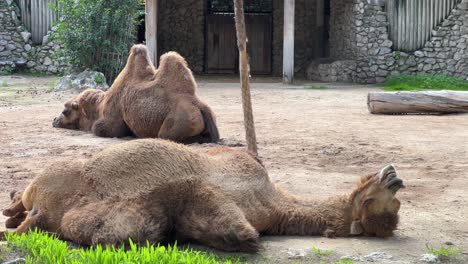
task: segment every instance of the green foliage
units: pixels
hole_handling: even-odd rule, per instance
[[[321,85],[307,85],[303,87],[306,89],[310,89],[323,90],[328,89],[328,87]]]
[[[101,75],[96,75],[95,78],[95,82],[98,84],[103,84],[105,80],[105,78]]]
[[[330,256],[336,252],[333,250],[325,250],[314,247],[312,249],[313,254],[317,256],[319,259],[319,263],[322,264],[328,263],[330,260]]]
[[[53,264],[57,263],[66,264],[76,264],[80,263],[95,264],[106,264],[121,263],[134,264],[153,263],[182,264],[187,263],[191,264],[232,263],[238,263],[238,260],[222,260],[218,257],[212,255],[205,252],[196,251],[189,249],[178,249],[177,245],[164,247],[151,245],[147,242],[145,246],[139,246],[130,241],[127,249],[123,248],[108,247],[104,248],[100,245],[86,249],[80,248],[69,248],[66,242],[60,240],[54,235],[35,230],[27,234],[18,235],[14,233],[7,233],[6,238],[8,247],[26,256],[27,263],[34,263]]]
[[[338,261],[334,263],[336,264],[354,264],[354,261],[351,259],[341,259]]]
[[[400,51],[396,51],[394,54],[394,57],[396,60],[400,60],[401,58],[401,52]]]
[[[314,247],[313,246],[312,251],[315,255],[320,257],[325,256],[329,256],[335,253],[335,251],[333,250],[324,250]]]
[[[80,70],[87,68],[98,71],[103,72],[111,84],[124,65],[130,48],[134,42],[134,36],[140,4],[140,0],[58,0],[58,4],[54,8],[58,10],[62,18],[57,23],[57,30],[55,36],[64,47],[60,55],[69,58],[72,65],[76,68]]]
[[[410,91],[433,90],[449,90],[468,91],[468,81],[461,78],[452,77],[444,75],[433,75],[425,74],[415,75],[401,74],[399,75],[395,75],[389,76],[384,84],[384,90],[389,91]]]
[[[435,248],[429,245],[426,245],[429,254],[432,254],[436,256],[440,259],[442,260],[447,259],[454,258],[458,257],[461,253],[461,250],[457,248],[451,247],[450,246],[446,247],[443,246],[439,248]]]

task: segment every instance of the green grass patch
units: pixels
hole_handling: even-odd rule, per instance
[[[398,75],[393,75],[388,77],[384,84],[384,91],[411,91],[434,90],[447,90],[464,91],[468,91],[468,81],[461,78],[447,76],[445,75],[435,75],[423,74],[417,75],[402,74]]]
[[[186,264],[239,263],[238,259],[223,259],[210,253],[188,249],[179,249],[177,245],[169,246],[154,246],[147,242],[146,245],[140,246],[130,241],[128,248],[120,247],[108,247],[104,248],[99,245],[95,247],[85,248],[70,248],[66,242],[60,240],[55,236],[37,230],[26,234],[18,235],[14,233],[6,233],[6,239],[8,243],[6,247],[11,250],[25,256],[27,263],[34,263],[53,264],[57,263],[66,264],[76,264],[80,263],[93,264],[105,264],[124,263],[128,264],[159,263],[170,264],[174,263],[181,264],[188,263]]]
[[[4,80],[3,79],[0,83],[0,87],[8,87],[8,82]]]
[[[335,251],[333,250],[327,250],[321,249],[314,247],[312,249],[313,254],[319,258],[319,263],[322,264],[329,263],[331,255],[335,253]]]
[[[305,85],[304,88],[307,89],[323,90],[328,89],[328,87],[321,85]]]
[[[439,248],[435,248],[429,245],[426,245],[429,254],[432,254],[436,256],[441,260],[445,260],[457,258],[461,253],[462,252],[460,249],[453,247],[449,247],[451,246],[445,247],[443,246]]]
[[[351,259],[340,259],[340,260],[334,263],[335,264],[354,264],[354,261]]]

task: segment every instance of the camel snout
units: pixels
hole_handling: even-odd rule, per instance
[[[58,128],[60,127],[60,123],[61,119],[60,117],[55,117],[53,120],[52,125],[53,127]]]
[[[390,164],[383,168],[378,175],[380,179],[381,185],[382,183],[384,187],[389,189],[395,193],[400,189],[405,187],[403,180],[399,178],[395,168],[393,164]]]

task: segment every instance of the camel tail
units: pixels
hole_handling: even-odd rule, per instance
[[[216,124],[215,117],[213,113],[209,107],[205,105],[200,105],[200,109],[205,125],[205,130],[209,136],[209,142],[212,143],[216,143],[219,141],[220,137],[218,129]]]

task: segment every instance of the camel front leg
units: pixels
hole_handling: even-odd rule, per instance
[[[70,240],[76,243],[84,245],[94,245],[98,244],[109,245],[116,245],[127,244],[131,238],[133,242],[142,242],[149,241],[153,243],[161,242],[165,237],[168,221],[162,210],[159,213],[157,208],[152,208],[151,213],[138,204],[128,201],[103,201],[88,204],[87,206],[72,209],[65,214],[62,220],[61,226],[62,236],[65,240]],[[157,218],[153,217],[155,213],[160,217]]]
[[[103,137],[124,137],[133,135],[133,134],[123,120],[112,120],[104,118],[101,118],[96,121],[93,125],[91,130],[96,136]]]
[[[175,227],[177,237],[186,240],[193,240],[214,248],[226,251],[236,251],[253,253],[259,251],[262,247],[258,240],[259,234],[251,224],[246,219],[241,209],[234,203],[226,199],[218,190],[207,187],[201,187],[194,195],[191,200],[191,204],[186,210],[181,213],[176,222]]]

